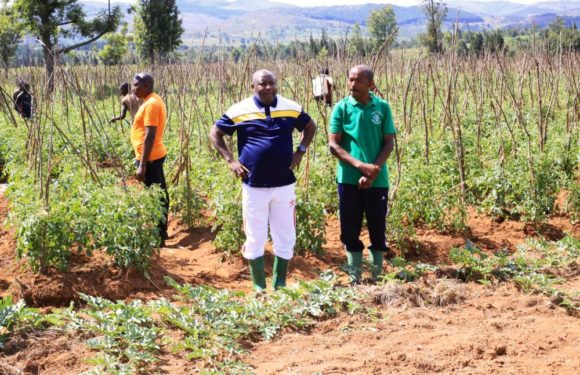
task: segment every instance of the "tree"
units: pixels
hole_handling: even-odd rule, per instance
[[[352,56],[364,56],[365,52],[364,39],[362,35],[362,31],[358,23],[355,23],[353,28],[352,35],[349,40],[347,50],[348,54]]]
[[[5,69],[7,69],[12,61],[14,59],[19,42],[22,37],[22,29],[15,19],[13,10],[7,3],[5,0],[0,3],[0,56],[1,62]]]
[[[127,52],[128,48],[128,39],[126,35],[127,32],[126,25],[120,33],[111,33],[104,37],[104,38],[107,43],[103,48],[98,54],[100,59],[104,64],[111,65],[119,64]]]
[[[437,0],[423,0],[423,10],[427,18],[427,32],[421,36],[422,44],[429,48],[430,53],[439,53],[443,52],[442,30],[441,29],[442,24],[447,14],[447,7],[445,3]]]
[[[308,52],[310,57],[316,57],[318,53],[319,49],[319,48],[316,42],[313,37],[312,33],[310,33],[308,47]]]
[[[568,27],[567,27],[562,17],[556,17],[548,26],[544,33],[544,37],[547,43],[548,50],[555,53],[561,49],[568,50],[568,49],[578,51],[580,48],[580,32],[578,32],[575,22]]]
[[[472,35],[472,40],[470,46],[470,51],[476,55],[479,56],[481,55],[484,49],[484,39],[481,33],[477,32],[473,37]]]
[[[14,6],[18,13],[22,23],[31,34],[37,36],[43,45],[43,52],[48,82],[48,88],[51,92],[54,87],[54,70],[55,60],[60,55],[89,44],[97,40],[107,33],[116,30],[121,19],[121,9],[117,6],[101,12],[89,21],[82,7],[77,0],[15,0]],[[67,46],[59,47],[59,36],[71,39],[80,36],[83,40]]]
[[[484,33],[484,47],[486,52],[493,53],[497,53],[501,52],[504,47],[504,40],[502,34],[500,30],[494,30],[489,33]]]
[[[184,31],[175,0],[139,0],[138,4],[135,10],[134,27],[135,44],[142,58],[149,58],[151,65],[155,60],[155,56],[165,58],[178,47],[182,44],[181,37]]]
[[[325,28],[322,28],[321,32],[320,45],[320,49],[327,48],[325,49],[330,50],[330,44],[328,36],[326,31]]]
[[[384,6],[385,7],[371,11],[371,12],[368,18],[368,31],[369,31],[374,49],[380,48],[387,39],[393,34],[386,46],[387,50],[392,45],[396,38],[397,32],[397,24],[395,14],[391,5]]]

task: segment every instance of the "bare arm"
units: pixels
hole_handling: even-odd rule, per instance
[[[355,158],[346,151],[340,144],[342,140],[342,133],[329,133],[329,147],[332,154],[340,160],[349,164],[356,168],[366,177],[373,179],[377,176],[380,170],[379,166],[373,163],[366,163],[359,160]]]
[[[110,122],[112,123],[116,121],[125,119],[128,109],[128,108],[127,104],[123,102],[122,105],[122,110],[120,115],[115,117],[111,118]]]
[[[394,134],[388,134],[384,135],[382,147],[373,164],[377,165],[380,169],[384,163],[385,164],[387,159],[388,159],[394,148]],[[370,188],[375,178],[371,178],[364,176],[359,179],[359,187],[363,189]]]
[[[300,143],[306,147],[308,147],[312,141],[316,132],[317,126],[314,120],[310,119],[310,120],[306,125],[302,133],[302,137]],[[299,151],[295,151],[293,155],[293,159],[291,164],[290,169],[294,169],[294,168],[299,166],[302,159],[304,153]]]
[[[247,173],[250,171],[246,167],[237,160],[235,160],[224,139],[226,134],[222,131],[214,124],[210,131],[210,140],[213,145],[223,157],[227,163],[231,171],[238,177],[243,178],[247,177]]]
[[[392,134],[388,134],[383,136],[383,144],[381,149],[377,157],[374,162],[374,164],[380,167],[384,164],[385,164],[387,160],[391,154],[394,148],[394,140],[395,136]]]
[[[147,165],[148,160],[153,147],[153,144],[155,139],[157,128],[156,126],[145,126],[145,136],[143,150],[140,161],[139,166],[137,170],[137,179],[140,181],[145,181],[145,177]]]

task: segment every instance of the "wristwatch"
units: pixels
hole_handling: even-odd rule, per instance
[[[305,144],[300,144],[297,149],[298,152],[305,153],[307,149],[307,146],[303,145]]]

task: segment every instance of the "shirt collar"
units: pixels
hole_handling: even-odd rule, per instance
[[[261,109],[266,107],[267,106],[263,104],[255,94],[253,97],[253,100],[256,106]],[[274,107],[274,109],[277,105],[277,94],[274,98],[273,102],[267,107]]]
[[[357,106],[363,107],[364,108],[372,106],[376,103],[376,97],[371,91],[370,94],[370,101],[365,105],[362,104],[357,101],[354,97],[350,96],[349,95],[349,100],[350,104]]]

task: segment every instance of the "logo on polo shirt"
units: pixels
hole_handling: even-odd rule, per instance
[[[382,116],[380,112],[378,111],[374,111],[371,115],[371,119],[372,123],[376,125],[380,125],[382,122]]]

